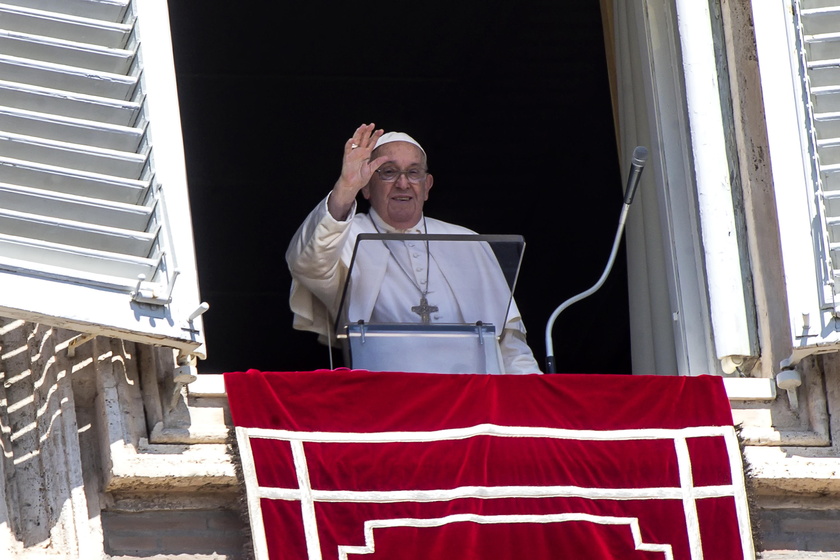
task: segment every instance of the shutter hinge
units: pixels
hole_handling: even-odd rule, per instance
[[[180,273],[177,269],[173,271],[172,276],[166,287],[166,294],[159,294],[155,287],[161,287],[158,285],[152,288],[143,288],[142,283],[146,280],[146,276],[143,274],[138,275],[138,280],[135,290],[131,292],[132,300],[138,303],[160,306],[168,305],[172,300],[172,294],[175,281]]]

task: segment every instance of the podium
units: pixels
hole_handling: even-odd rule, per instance
[[[505,373],[499,342],[513,304],[513,294],[520,268],[525,245],[521,235],[431,234],[358,234],[342,296],[335,328],[336,338],[341,342],[346,364],[353,369],[437,373]],[[389,262],[402,269],[401,273],[409,274],[412,270],[406,242],[425,251],[427,264],[433,260],[455,297],[458,314],[448,309],[449,315],[463,316],[464,322],[437,323],[432,318],[437,308],[418,295],[419,304],[410,308],[417,319],[397,321],[375,321],[374,309],[379,292],[375,287],[382,282]]]

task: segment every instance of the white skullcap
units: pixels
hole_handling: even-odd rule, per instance
[[[426,152],[419,143],[406,133],[400,132],[389,132],[382,135],[375,144],[374,149],[375,149],[387,143],[398,141],[410,143],[418,147],[425,156]]]

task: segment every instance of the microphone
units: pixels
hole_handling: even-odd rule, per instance
[[[625,192],[624,204],[631,204],[638,186],[642,172],[648,156],[648,150],[643,146],[637,146],[633,153],[627,184]]]
[[[630,171],[625,192],[624,203],[619,217],[619,221],[612,248],[607,264],[599,280],[589,289],[568,299],[555,309],[548,320],[545,331],[546,351],[546,373],[556,373],[556,364],[553,341],[551,335],[555,321],[561,312],[571,305],[593,294],[603,285],[611,270],[618,251],[623,233],[628,212],[640,180],[641,174],[648,156],[648,150],[643,146],[637,146],[633,153]]]

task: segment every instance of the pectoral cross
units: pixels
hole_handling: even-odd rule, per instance
[[[411,311],[418,314],[420,316],[422,324],[430,324],[430,317],[431,313],[436,312],[440,309],[436,306],[430,305],[429,304],[425,295],[422,295],[420,301],[420,305],[411,307]]]

